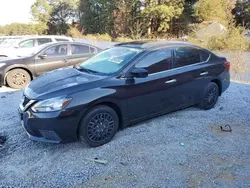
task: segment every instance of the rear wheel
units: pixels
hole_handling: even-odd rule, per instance
[[[31,77],[29,73],[26,71],[22,69],[14,69],[8,72],[6,77],[6,81],[9,87],[16,89],[22,89],[31,81]]]
[[[200,102],[199,106],[201,109],[208,110],[214,107],[218,100],[219,94],[219,88],[217,84],[213,82],[212,82],[210,83],[209,83],[205,89],[202,97],[202,101]]]
[[[105,144],[112,140],[112,139],[115,135],[118,129],[119,125],[119,119],[115,111],[111,108],[107,106],[97,106],[90,110],[87,114],[83,119],[79,128],[78,136],[79,136],[80,141],[89,146],[93,147],[97,147]]]

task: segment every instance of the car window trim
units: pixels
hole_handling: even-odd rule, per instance
[[[70,51],[69,55],[72,56],[87,55],[96,54],[97,52],[97,48],[91,46],[87,44],[78,44],[70,43]],[[78,54],[73,54],[72,51],[72,45],[76,45],[85,46],[89,48],[89,53],[86,53],[82,54],[84,53]],[[95,48],[95,52],[93,53],[91,53],[90,48]]]
[[[54,47],[58,45],[67,45],[67,54],[66,55],[60,56],[49,56],[45,59],[50,58],[59,57],[63,57],[64,56],[64,57],[68,56],[66,57],[70,56],[69,53],[69,48],[70,44],[66,43],[59,44],[57,43],[55,44],[54,44],[50,46],[45,47],[44,49],[40,51],[35,55],[37,57],[35,59],[41,59],[39,58],[38,57],[38,56],[42,54],[47,50],[50,48]]]
[[[200,62],[193,64],[188,65],[180,67],[170,69],[170,70],[163,71],[156,73],[149,74],[148,76],[155,75],[162,73],[165,73],[170,71],[174,71],[185,68],[194,66],[206,63],[210,60],[211,56],[211,54],[209,54],[209,56],[207,60],[205,61]]]
[[[35,39],[31,38],[33,39],[26,39],[19,42],[18,43],[18,47],[21,48],[32,48],[36,47],[35,44],[35,40],[37,39]],[[32,40],[33,42],[33,47],[22,47],[20,46],[21,44],[26,42]]]
[[[52,38],[36,38],[36,46],[39,46],[44,44],[53,42]],[[40,39],[47,39],[51,41],[49,42],[47,42],[39,45],[38,39],[39,40]]]
[[[193,46],[189,47],[191,46],[186,47],[188,46],[182,46],[182,48],[188,48],[193,49],[191,48],[202,51],[210,55],[212,54],[210,53],[208,53],[204,50],[200,48]],[[175,65],[176,51],[176,48],[179,48],[177,47],[175,47],[173,51],[174,51],[174,55],[173,53],[174,57],[173,66]],[[208,56],[208,60],[210,57],[211,56]],[[194,64],[189,64],[192,65],[197,63],[192,63]],[[200,63],[202,62],[197,62]],[[187,64],[186,66],[188,66]],[[180,68],[179,66],[178,68]],[[199,55],[200,57],[200,54]]]
[[[162,46],[158,48],[156,48],[152,50],[147,51],[147,50],[142,51],[141,53],[143,53],[142,55],[138,57],[139,53],[131,62],[131,63],[118,73],[117,78],[124,79],[126,79],[131,71],[132,71],[135,66],[135,64],[143,58],[148,54],[153,51],[157,50],[166,49],[170,48],[173,52],[175,48],[180,47],[191,47],[196,49],[201,50],[209,54],[209,56],[207,60],[202,62],[196,63],[198,64],[193,64],[181,67],[169,69],[169,70],[159,72],[150,74],[148,76],[164,73],[170,71],[177,70],[182,68],[186,68],[187,67],[204,63],[207,63],[210,59],[212,55],[212,53],[207,51],[204,49],[198,46],[188,46],[178,45],[179,44],[172,46]]]
[[[165,47],[161,47],[151,50],[147,50],[149,51],[145,50],[140,53],[145,53],[143,54],[139,57],[138,58],[139,53],[135,58],[135,59],[132,60],[132,63],[123,69],[121,75],[120,73],[118,77],[120,77],[122,79],[127,78],[128,75],[133,69],[138,62],[149,54],[155,51],[160,50],[169,49],[171,50],[172,60],[172,68],[173,66],[173,55],[174,55],[173,53],[174,47],[170,46],[163,46]],[[161,72],[165,72],[166,71],[161,71]],[[154,74],[158,74],[156,73],[151,73]],[[165,70],[167,71],[169,70]],[[160,73],[159,71],[158,73]],[[151,75],[150,73],[149,75]]]
[[[160,50],[167,50],[167,48],[164,48],[157,50],[158,49],[150,51],[143,56],[144,59],[147,55],[151,55],[150,54]],[[173,67],[173,63],[174,57],[173,49],[172,48],[168,49],[171,51],[171,67]],[[134,67],[137,65],[140,60],[142,60],[142,58],[141,58],[139,59],[138,59],[136,63],[135,62]],[[165,58],[164,60],[166,60]],[[162,72],[161,70],[160,72]]]

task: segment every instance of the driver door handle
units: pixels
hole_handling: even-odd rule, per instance
[[[208,72],[203,72],[199,75],[201,76],[208,75]]]
[[[63,63],[67,63],[69,61],[67,59],[63,59]]]
[[[169,80],[165,82],[167,84],[174,83],[178,80],[175,79],[171,79],[173,80]]]

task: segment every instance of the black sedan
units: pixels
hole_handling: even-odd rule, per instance
[[[22,123],[29,137],[33,140],[56,143],[74,141],[78,139],[90,146],[95,147],[102,145],[108,142],[113,138],[117,131],[137,122],[173,111],[185,108],[190,106],[197,105],[202,109],[208,110],[214,107],[219,97],[230,85],[230,73],[229,75],[230,64],[225,58],[219,57],[207,50],[188,43],[174,42],[133,42],[127,43],[119,44],[112,48],[108,49],[89,59],[80,65],[73,68],[66,68],[45,74],[31,82],[25,89],[22,101],[19,108],[19,112]]]
[[[62,42],[56,43],[48,43],[40,46],[34,50],[21,55],[15,58],[5,58],[0,60],[0,86],[7,85],[13,88],[17,89],[21,89],[25,87],[30,81],[42,74],[49,71],[60,68],[68,66],[72,66],[82,62],[86,59],[92,56],[100,51],[100,49],[96,47],[87,44],[71,42]]]

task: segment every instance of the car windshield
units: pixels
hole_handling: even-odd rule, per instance
[[[79,67],[93,73],[111,74],[116,72],[120,70],[134,57],[143,50],[139,49],[126,47],[114,47],[104,51],[89,59],[82,63]]]
[[[2,41],[0,45],[1,48],[6,48],[11,47],[19,40],[15,39],[6,39]]]

